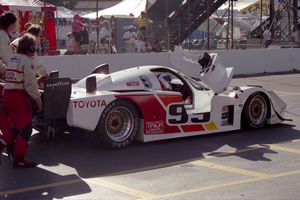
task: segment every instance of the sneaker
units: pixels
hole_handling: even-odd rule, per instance
[[[14,161],[13,163],[13,167],[16,168],[33,168],[37,166],[38,164],[36,163],[23,160],[24,161]]]

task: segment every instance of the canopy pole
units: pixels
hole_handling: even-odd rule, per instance
[[[96,3],[96,23],[97,29],[96,27],[97,31],[97,46],[96,44],[97,48],[96,47],[97,50],[97,54],[99,51],[99,19],[98,14],[99,4],[99,0],[97,0]]]
[[[46,1],[44,0],[44,6],[43,21],[43,25],[42,29],[43,27],[44,40],[44,44],[42,48],[44,48],[42,51],[42,53],[43,57],[46,53],[47,52],[45,48],[47,45],[45,45],[47,40],[46,37],[47,39],[46,34],[46,13],[47,15],[46,11],[47,13],[46,6]]]

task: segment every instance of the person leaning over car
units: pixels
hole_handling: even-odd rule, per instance
[[[36,51],[36,42],[34,37],[30,34],[26,34],[20,38],[17,50],[17,54],[11,58],[8,64],[5,81],[3,100],[3,109],[9,119],[16,134],[17,132],[17,136],[15,140],[13,167],[18,168],[27,168],[36,167],[36,163],[26,161],[25,158],[28,146],[28,142],[32,133],[32,100],[37,104],[37,112],[42,112],[42,103],[38,87],[36,76],[36,72],[34,68],[32,59],[30,57],[34,56]],[[14,135],[10,134],[7,132],[0,136],[0,152],[8,145],[14,141]]]
[[[47,78],[48,76],[47,70],[45,68],[39,56],[38,56],[36,52],[31,58],[33,62],[33,65],[37,73],[38,77],[38,81],[39,83]],[[27,34],[28,33],[35,37],[35,38],[37,45],[40,44],[40,37],[42,30],[41,26],[36,24],[32,24],[27,30]],[[21,37],[15,39],[10,45],[13,50],[14,53],[16,53],[19,41]]]

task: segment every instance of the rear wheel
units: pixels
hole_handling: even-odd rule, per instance
[[[108,105],[103,112],[101,116],[98,124],[96,130],[96,135],[98,136],[100,143],[104,145],[109,148],[115,149],[118,148],[122,148],[132,143],[133,140],[139,129],[139,114],[135,106],[130,102],[126,100],[116,100]]]
[[[257,129],[262,127],[266,124],[267,120],[268,110],[268,102],[267,98],[264,94],[260,92],[255,92],[257,93],[252,94],[247,100],[244,106],[244,108],[242,116],[242,124],[244,128],[246,128]]]

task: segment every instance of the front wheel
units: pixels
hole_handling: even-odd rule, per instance
[[[108,105],[103,112],[99,120],[96,130],[96,135],[98,136],[100,143],[104,145],[109,148],[115,149],[122,148],[132,143],[139,129],[139,114],[135,106],[130,102],[126,100],[116,100]]]
[[[246,128],[257,129],[262,127],[266,124],[267,120],[268,108],[268,103],[267,98],[264,94],[260,92],[256,92],[251,95],[247,100],[244,106],[243,112],[242,115],[242,124],[244,128]]]

